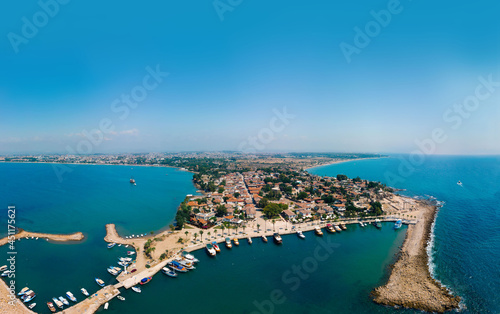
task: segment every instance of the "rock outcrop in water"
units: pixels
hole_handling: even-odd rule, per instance
[[[392,267],[392,272],[386,285],[376,288],[372,293],[373,298],[376,303],[392,306],[401,306],[431,312],[443,312],[458,308],[460,300],[460,298],[453,295],[430,275],[428,264],[428,258],[426,250],[428,241],[430,238],[432,226],[437,211],[435,206],[431,206],[421,203],[421,206],[425,207],[417,224],[409,226],[404,243],[402,247],[398,261]]]

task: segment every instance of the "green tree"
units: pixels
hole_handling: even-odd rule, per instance
[[[225,206],[226,205],[219,205],[218,207],[217,205],[216,212],[216,216],[219,217],[223,217],[227,215],[227,210]]]
[[[268,204],[269,203],[268,199],[264,197],[265,198],[260,199],[258,203],[258,206],[261,208],[265,208]]]
[[[280,213],[283,211],[282,207],[275,203],[270,203],[264,207],[263,212],[266,216],[266,217],[270,219],[275,217],[279,217]]]

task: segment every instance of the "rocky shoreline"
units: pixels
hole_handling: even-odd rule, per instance
[[[459,308],[460,298],[451,294],[450,292],[431,276],[428,265],[428,257],[426,249],[430,239],[432,230],[432,225],[437,214],[437,210],[436,206],[421,204],[426,208],[422,212],[417,225],[409,225],[405,240],[399,254],[399,258],[393,266],[388,282],[383,286],[376,288],[372,293],[373,300],[377,303],[390,306],[399,306],[416,309],[429,312],[443,312]]]

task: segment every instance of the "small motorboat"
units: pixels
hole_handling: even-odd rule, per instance
[[[330,224],[327,224],[326,229],[329,233],[334,233],[336,232],[334,227]]]
[[[232,244],[230,239],[228,236],[225,240],[225,244],[227,248],[232,248]]]
[[[115,243],[109,243],[107,246],[108,249],[112,248],[117,244]]]
[[[233,241],[236,246],[239,246],[239,242],[237,238],[234,238]]]
[[[323,236],[323,232],[322,232],[320,227],[316,226],[315,229],[315,234],[319,236]]]
[[[252,244],[252,240],[251,237],[248,237],[247,239],[249,244]]]
[[[107,301],[104,306],[104,309],[107,310],[109,306],[109,304]]]
[[[267,243],[268,241],[267,237],[265,235],[261,235],[263,236],[261,237],[263,242]]]
[[[132,289],[134,292],[141,293],[141,288],[137,286],[133,286]]]
[[[11,272],[10,270],[5,270],[7,271],[2,272],[1,277],[5,277],[9,275]]]
[[[8,266],[6,265],[4,265],[0,267],[0,272],[2,272],[6,270],[7,270]]]
[[[209,255],[212,256],[216,256],[216,251],[212,244],[207,244],[206,246],[206,250]]]
[[[24,287],[24,288],[20,290],[20,291],[17,295],[21,296],[25,294],[29,289],[28,287]]]
[[[278,234],[280,233],[274,233],[273,236],[274,242],[277,244],[282,244],[282,239],[280,235]]]
[[[77,302],[77,300],[74,296],[69,290],[68,292],[67,290],[66,295],[72,302]]]
[[[51,312],[56,312],[56,310],[52,302],[47,302],[47,305]]]
[[[213,241],[212,244],[213,247],[217,253],[221,251],[219,246],[218,245],[216,241]]]
[[[61,296],[60,295],[59,299],[63,304],[68,306],[69,304],[68,300]]]
[[[63,303],[61,301],[54,297],[53,299],[52,297],[52,300],[56,305],[58,308],[63,308]]]
[[[381,229],[382,226],[379,219],[377,219],[371,223],[373,224],[371,225],[374,225],[377,229]]]
[[[147,277],[143,278],[140,282],[141,285],[143,285],[151,281],[152,279],[152,277]]]
[[[305,235],[301,232],[303,231],[298,230],[300,231],[297,231],[297,234],[299,238],[304,239],[305,239]]]
[[[463,183],[459,180],[457,183],[457,185],[462,186],[463,186]]]
[[[403,220],[399,219],[395,222],[394,229],[396,229],[396,230],[401,228],[402,226],[402,221]]]
[[[118,295],[117,298],[122,301],[125,301],[125,297]]]
[[[185,251],[182,251],[181,256],[182,254],[182,257],[195,263],[199,262],[199,260],[193,255]]]
[[[103,287],[104,287],[105,284],[104,281],[99,278],[95,278],[96,283],[100,286]]]
[[[81,288],[82,295],[83,293],[85,296],[89,296],[89,294],[85,288]]]
[[[130,256],[135,254],[137,252],[133,251],[129,251],[126,253]]]
[[[174,278],[178,276],[176,272],[171,269],[167,267],[163,267],[162,269],[162,273],[163,273],[168,276],[173,277],[174,277]]]
[[[342,230],[346,230],[348,228],[344,225],[346,224],[340,223],[339,225]]]
[[[31,290],[30,290],[26,292],[27,293],[20,298],[22,299],[24,303],[28,303],[29,302],[36,297],[36,294]]]
[[[29,309],[33,309],[36,305],[36,303],[33,303],[28,306]]]

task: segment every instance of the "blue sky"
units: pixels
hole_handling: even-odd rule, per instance
[[[84,146],[85,134],[97,130],[103,120],[110,122],[114,130],[100,133],[88,151],[93,153],[198,150],[237,150],[244,147],[262,151],[310,151],[411,152],[419,147],[415,142],[430,138],[434,129],[439,128],[445,132],[447,140],[436,144],[432,154],[500,154],[500,87],[495,87],[458,125],[443,116],[453,105],[473,97],[482,77],[496,82],[500,81],[500,2],[480,1],[472,4],[453,1],[354,1],[338,3],[324,0],[305,1],[219,0],[219,13],[211,1],[146,1],[142,3],[127,1],[68,1],[62,5],[54,0],[42,0],[53,13],[43,21],[43,9],[37,1],[12,1],[3,1],[4,10],[0,10],[0,154],[19,153],[68,153]],[[169,73],[123,118],[119,110],[112,110],[112,101],[141,88],[148,67]],[[342,42],[355,47],[356,27],[366,33],[366,27],[377,22],[381,31],[373,31],[369,44],[350,55],[350,63],[341,49]],[[391,11],[387,8],[394,8],[387,25],[381,26],[370,12]],[[294,117],[274,128],[269,127],[284,107]],[[34,20],[41,25],[35,35],[22,32]],[[258,145],[249,144],[248,137],[257,137]]]

